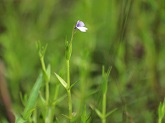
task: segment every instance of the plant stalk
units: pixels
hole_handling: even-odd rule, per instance
[[[102,108],[102,123],[106,123],[106,93],[103,93],[103,97]]]
[[[68,87],[67,87],[68,101],[69,115],[69,122],[73,121],[72,120],[72,101],[71,94],[71,90],[70,85],[71,87],[70,82],[70,61],[68,60],[66,60],[67,74],[67,81]]]
[[[46,84],[46,88],[45,86],[46,91],[45,95],[46,99],[46,105],[48,105],[49,101],[49,81],[47,80],[47,76],[46,69],[44,61],[44,57],[39,58],[41,59],[41,63],[42,67],[44,73],[43,73],[45,78]]]

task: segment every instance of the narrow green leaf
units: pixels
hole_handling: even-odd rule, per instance
[[[27,95],[25,93],[24,97],[20,91],[20,98],[23,105],[25,107],[27,100]]]
[[[70,117],[66,115],[62,114],[62,115],[68,119],[70,119]]]
[[[69,89],[70,89],[79,81],[74,82],[72,85],[71,85]]]
[[[158,123],[162,123],[163,118],[165,114],[165,98],[163,104],[161,101],[158,108]]]
[[[25,120],[23,118],[19,117],[16,116],[16,121],[14,122],[19,123],[25,123]]]
[[[95,111],[100,118],[102,118],[102,113],[96,108],[95,107]]]
[[[160,102],[158,109],[159,117],[161,115],[162,103]]]
[[[51,73],[51,68],[50,63],[47,68],[47,72],[46,70],[47,74],[47,78],[49,82],[50,79]]]
[[[54,105],[60,102],[67,97],[67,95],[63,95],[63,96],[53,101],[53,105]]]
[[[106,114],[106,118],[107,117],[117,110],[117,108],[114,109]]]
[[[163,114],[165,114],[165,100],[164,98],[163,107],[162,105]]]
[[[113,66],[109,67],[107,73],[106,72],[107,79],[109,77],[112,67]]]
[[[32,112],[34,108],[39,94],[39,90],[41,86],[42,82],[42,74],[41,72],[35,83],[33,87],[28,100],[23,113],[23,117],[26,121],[28,119]]]
[[[42,45],[41,47],[41,42],[39,41],[37,41],[36,46],[40,57],[44,57],[47,47],[47,43],[44,48]]]
[[[42,92],[39,92],[39,96],[43,104],[47,103],[46,102],[46,101],[43,97],[41,93]]]
[[[55,74],[57,78],[64,87],[65,88],[67,89],[67,84],[59,75],[55,73]]]
[[[90,93],[87,93],[87,96],[90,96],[98,92],[100,90],[96,89],[98,90],[92,90],[88,92]]]

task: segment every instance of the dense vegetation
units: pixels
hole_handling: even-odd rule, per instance
[[[4,74],[7,87],[10,97],[9,105],[11,105],[15,116],[19,121],[24,120],[28,122],[40,123],[45,122],[49,123],[53,122],[65,123],[69,122],[68,118],[72,118],[72,122],[79,123],[105,123],[105,113],[111,112],[106,118],[106,123],[156,123],[161,116],[163,122],[165,122],[163,116],[165,112],[165,108],[161,104],[159,109],[162,109],[158,116],[158,109],[160,102],[163,102],[165,94],[165,2],[161,0],[76,0],[71,1],[63,0],[0,0],[0,59],[3,63],[5,68],[0,73]],[[72,36],[72,31],[78,20],[83,21],[88,30],[84,33],[76,29],[72,43],[72,54],[69,60],[69,73],[68,66],[66,56],[67,48],[70,48],[69,42]],[[0,122],[7,123],[7,116],[10,120],[3,103],[5,98],[1,98],[0,105]],[[72,106],[73,110],[71,115],[68,116],[68,94],[71,91]],[[63,80],[68,82],[69,78],[71,83],[69,88],[65,87]],[[3,87],[1,83],[1,92]],[[70,78],[67,77],[70,73]]]

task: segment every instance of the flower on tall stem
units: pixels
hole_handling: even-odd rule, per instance
[[[69,43],[66,39],[66,59],[69,60],[71,56],[72,52],[72,43],[75,32],[76,34],[76,29],[80,30],[82,32],[87,32],[85,31],[89,29],[87,27],[86,29],[84,22],[83,22],[79,20],[78,20],[75,27],[73,28],[72,33],[71,39]]]
[[[72,102],[72,98],[71,87],[76,83],[71,84],[70,77],[70,59],[72,52],[72,45],[74,34],[76,33],[76,29],[80,30],[82,32],[86,32],[86,30],[88,30],[85,26],[84,22],[78,20],[75,27],[73,28],[71,37],[70,42],[66,39],[66,48],[65,52],[66,60],[66,75],[67,73],[66,81],[62,78],[56,73],[55,74],[57,78],[64,87],[66,89],[68,97],[68,105],[69,115],[68,113],[69,123],[71,123],[72,122],[73,116]]]
[[[79,20],[78,20],[76,25],[74,29],[78,29],[82,32],[86,32],[88,29],[87,27],[86,29],[84,22],[83,22]]]

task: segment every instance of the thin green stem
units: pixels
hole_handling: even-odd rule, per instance
[[[52,107],[48,107],[47,110],[47,117],[45,119],[45,123],[52,123]]]
[[[68,56],[69,53],[69,57],[67,57],[66,58],[66,63],[67,77],[67,87],[68,101],[69,115],[69,122],[71,123],[72,121],[72,105],[71,90],[70,75],[70,57],[72,53],[72,43],[75,32],[75,29],[73,28],[70,42],[69,43],[66,53],[67,53],[67,56]]]
[[[45,65],[44,61],[44,57],[42,57],[40,58],[41,62],[42,68],[45,81],[45,89],[46,93],[45,91],[46,104],[47,108],[46,107],[47,113],[47,115],[45,119],[45,123],[51,123],[51,115],[50,115],[52,111],[50,107],[49,106],[49,81],[47,77],[47,74]]]
[[[48,105],[49,97],[49,82],[47,80],[47,76],[46,69],[44,61],[44,57],[41,57],[41,62],[42,68],[44,73],[43,73],[45,78],[46,84],[45,88],[46,90],[45,96],[46,98],[46,105]]]
[[[45,82],[45,103],[44,103],[46,108],[45,109],[46,112],[45,123],[51,123],[52,121],[52,117],[51,119],[52,113],[52,109],[50,105],[49,104],[49,87],[50,75],[49,77],[50,72],[50,68],[48,65],[48,69],[46,68],[44,60],[45,50],[46,52],[47,44],[45,47],[41,47],[40,42],[38,42],[38,47],[40,59],[42,68],[43,76],[43,78]]]
[[[68,92],[68,101],[69,113],[69,118],[71,119],[69,119],[71,123],[72,119],[72,105],[71,92],[70,90],[66,91]]]
[[[72,34],[71,38],[70,43],[72,43],[74,35],[76,32],[76,31],[73,27]]]
[[[35,122],[37,122],[37,110],[34,110],[33,115],[32,119],[33,117],[33,122],[37,123]]]
[[[44,73],[43,73],[45,78],[46,84],[46,88],[45,86],[46,92],[45,94],[46,98],[46,105],[48,105],[49,101],[49,81],[47,80],[47,76],[46,69],[44,61],[44,57],[42,57],[40,58],[42,67]]]
[[[49,100],[49,82],[47,80],[46,85],[46,103],[48,106]]]
[[[46,69],[44,61],[44,57],[42,55],[40,59],[41,61],[42,69],[43,69],[45,73]]]
[[[68,60],[66,60],[66,63],[67,67],[66,65],[67,69],[67,79],[68,89],[70,86],[70,61]],[[70,90],[70,89],[69,88],[69,90]]]
[[[73,121],[72,120],[72,101],[71,94],[71,90],[70,85],[71,87],[70,82],[70,64],[69,60],[66,60],[67,76],[67,82],[68,86],[67,91],[68,97],[68,101],[69,115],[69,119],[70,117],[69,122]]]
[[[106,93],[103,93],[103,97],[102,108],[102,123],[106,123]]]

